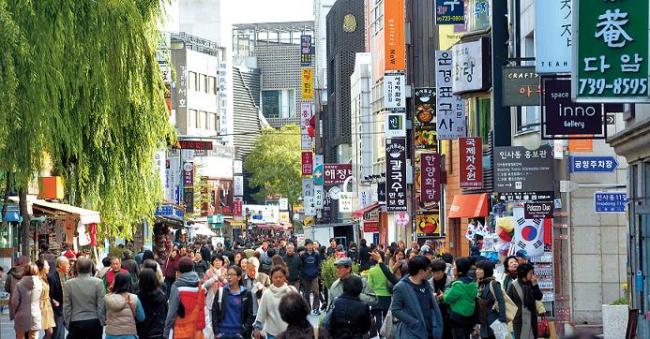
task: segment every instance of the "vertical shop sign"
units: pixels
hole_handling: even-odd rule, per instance
[[[301,67],[311,67],[313,60],[313,54],[312,40],[312,36],[308,35],[301,35]]]
[[[301,132],[301,150],[311,150],[313,145],[313,139],[309,134],[309,130],[312,117],[313,117],[312,104],[304,102],[300,104]]]
[[[184,162],[183,169],[183,182],[185,187],[194,185],[194,169],[193,162]]]
[[[451,139],[455,139],[466,136],[466,125],[464,100],[459,96],[452,94],[452,88],[453,84],[452,79],[452,51],[439,51],[435,51],[436,79],[436,106],[437,140]]]
[[[236,197],[234,198],[233,199],[233,215],[236,217],[240,217],[242,216],[242,212],[243,200],[241,197]]]
[[[314,72],[313,68],[303,68],[301,71],[302,93],[302,100],[306,101],[310,101],[314,99],[314,95],[313,80]]]
[[[385,148],[386,152],[386,182],[387,202],[386,207],[387,211],[407,211],[407,198],[406,194],[407,190],[406,175],[406,140],[403,138],[394,138],[392,139],[387,139]]]
[[[419,88],[415,90],[415,116],[417,120],[418,127],[423,128],[430,128],[435,127],[435,123],[434,119],[436,116],[435,108],[436,110],[436,90],[433,88]]]
[[[406,117],[404,113],[389,113],[386,115],[385,134],[385,138],[402,137],[406,137]]]
[[[314,186],[314,207],[319,210],[323,209],[324,191],[324,176],[323,172],[324,162],[323,164],[324,159],[323,155],[314,155],[314,168],[312,178]]]
[[[574,14],[573,36],[577,40],[574,46],[574,62],[572,74],[572,94],[576,102],[650,102],[650,95],[648,83],[649,69],[649,1],[598,1],[574,0]]]
[[[459,139],[459,147],[460,151],[459,155],[460,169],[460,188],[478,189],[483,188],[483,177],[482,154],[482,139],[478,137],[473,137],[471,138],[463,138]]]
[[[244,194],[244,183],[243,176],[241,175],[234,175],[233,178],[234,192],[233,192],[235,196],[243,196]]]
[[[391,0],[384,2],[384,24],[385,70],[389,70],[396,71],[405,69],[405,0]]]
[[[302,172],[302,176],[311,176],[313,173],[313,153],[310,151],[303,151],[301,155]]]
[[[439,153],[422,153],[420,156],[420,163],[421,169],[420,173],[421,179],[421,201],[425,206],[433,204],[437,204],[440,202],[441,190],[441,157]]]
[[[439,25],[447,24],[449,25],[460,24],[464,24],[465,20],[464,5],[464,0],[435,0],[435,14],[436,24]]]
[[[406,108],[406,76],[404,72],[387,72],[384,76],[384,87],[385,91],[384,100],[384,106],[387,111],[394,112],[405,112]]]
[[[549,73],[567,73],[571,72],[571,51],[573,42],[572,31],[572,0],[544,0],[542,1],[535,1],[535,66],[536,72],[540,74]]]

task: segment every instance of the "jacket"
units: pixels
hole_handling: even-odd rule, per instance
[[[10,294],[13,293],[13,289],[18,282],[19,281],[20,281],[24,273],[24,266],[13,266],[7,273],[5,284],[5,291]]]
[[[208,261],[202,260],[198,262],[194,262],[194,271],[198,274],[199,278],[203,278],[209,267],[209,266],[207,262]]]
[[[168,310],[163,335],[165,338],[169,338],[169,334],[172,328],[174,328],[180,305],[182,304],[186,317],[192,311],[194,306],[181,300],[186,294],[192,294],[187,296],[186,300],[191,301],[192,299],[196,302],[199,291],[200,280],[195,271],[184,273],[172,284],[169,297],[168,306]],[[198,328],[202,329],[205,327],[204,316],[203,319],[203,323],[196,324]]]
[[[165,320],[168,309],[167,301],[165,293],[160,288],[152,292],[150,291],[145,292],[140,291],[138,298],[142,305],[145,315],[145,319],[136,323],[138,337],[143,339],[150,338],[157,338],[163,336],[165,325]]]
[[[287,329],[288,324],[282,320],[279,311],[280,299],[289,292],[298,292],[293,286],[285,284],[279,288],[272,285],[269,288],[263,295],[260,301],[258,310],[254,325],[255,329],[260,330],[265,334],[270,334],[274,336]]]
[[[292,256],[286,255],[283,258],[287,266],[289,275],[287,280],[290,282],[294,282],[300,280],[300,274],[301,258],[299,254],[295,253]]]
[[[364,278],[362,278],[363,285],[363,289],[359,297],[359,298],[369,306],[375,306],[377,302],[377,298],[374,291],[370,287],[367,280]],[[337,279],[331,286],[329,289],[328,307],[331,307],[336,299],[343,294],[343,285],[341,279]]]
[[[537,311],[535,303],[535,300],[542,300],[543,294],[538,285],[533,285],[530,283],[519,283],[518,278],[510,284],[507,293],[518,308],[516,315],[513,321],[513,326],[515,337],[519,337],[522,329],[522,315],[523,307],[525,307],[531,312],[531,327],[536,338],[537,336]],[[520,285],[523,296],[523,301],[518,292],[515,285]]]
[[[468,277],[462,277],[461,279],[453,282],[443,295],[443,301],[449,306],[451,311],[465,317],[473,316],[476,305],[476,298],[478,291],[477,283]]]
[[[256,315],[258,310],[259,300],[262,296],[263,290],[258,288],[257,283],[260,283],[264,288],[268,288],[271,284],[270,277],[266,274],[259,271],[254,279],[250,279],[247,274],[244,274],[243,285],[249,290],[253,297],[253,314]]]
[[[14,325],[16,329],[27,330],[41,330],[40,298],[42,290],[42,284],[39,276],[24,276],[14,285],[10,303],[10,320],[14,320]]]
[[[90,274],[79,274],[76,278],[70,279],[64,283],[63,312],[64,319],[67,329],[72,321],[76,321],[98,319],[103,327],[105,323],[104,287],[102,280],[90,276]]]
[[[253,297],[250,291],[242,286],[241,289],[241,317],[242,321],[240,334],[245,338],[250,338],[252,333],[254,317],[253,314],[253,306],[252,301]],[[218,331],[219,324],[223,322],[225,316],[224,305],[230,293],[229,287],[225,287],[220,289],[223,292],[218,292],[214,299],[211,312],[212,328],[215,335]],[[223,293],[220,299],[219,297],[219,293]]]
[[[164,263],[163,268],[163,273],[165,278],[171,279],[175,279],[176,277],[176,272],[178,269],[178,263],[180,259],[180,255],[176,255],[173,259],[170,255]]]
[[[394,286],[393,293],[393,298],[391,308],[394,323],[394,338],[428,339],[425,322],[429,320],[432,324],[432,333],[431,334],[434,339],[441,339],[443,332],[443,321],[441,313],[436,300],[433,296],[432,288],[428,282],[424,284],[427,291],[431,296],[432,319],[424,319],[418,298],[407,275]]]
[[[59,303],[56,307],[52,301],[52,307],[54,312],[56,316],[62,316],[63,312],[63,284],[60,278],[59,271],[54,270],[48,274],[48,282],[50,286],[50,300],[53,301],[55,300]]]
[[[301,264],[300,275],[302,279],[308,280],[312,280],[320,276],[320,267],[321,261],[319,253],[316,251],[309,252],[307,251],[301,255]]]
[[[360,264],[359,271],[363,271],[369,268],[370,266],[370,248],[367,246],[361,245],[359,249],[359,262]]]
[[[505,301],[503,297],[501,284],[493,279],[488,279],[479,283],[479,292],[478,296],[480,300],[486,301],[487,311],[486,319],[482,319],[480,329],[481,333],[481,337],[485,338],[494,336],[493,330],[488,326],[493,323],[497,319],[502,322],[506,323],[506,314]],[[494,309],[495,304],[498,306]]]
[[[371,326],[371,318],[369,306],[358,297],[353,296],[343,293],[334,303],[334,307],[332,311],[332,315],[327,329],[334,338],[347,339],[362,339],[364,335],[368,334]]]
[[[381,266],[378,264],[371,268],[368,272],[368,284],[370,288],[374,291],[377,296],[381,296],[390,297],[391,293],[390,283],[386,275],[383,271]]]
[[[133,336],[137,335],[136,321],[142,321],[145,317],[144,311],[136,295],[131,293],[119,294],[114,294],[112,293],[105,296],[104,298],[106,310],[106,335],[115,336]]]

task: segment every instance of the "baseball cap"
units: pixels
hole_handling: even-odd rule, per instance
[[[428,254],[432,254],[434,253],[432,249],[428,245],[424,245],[420,250],[419,254],[424,255]]]
[[[336,259],[335,266],[346,266],[351,267],[352,265],[352,261],[350,258],[344,257],[345,258],[341,258],[337,260]]]

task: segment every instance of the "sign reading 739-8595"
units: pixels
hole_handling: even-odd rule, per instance
[[[649,67],[649,0],[574,0],[574,70],[572,74],[573,87],[572,94],[576,102],[650,102]]]

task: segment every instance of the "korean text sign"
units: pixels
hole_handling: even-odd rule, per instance
[[[572,82],[572,94],[577,102],[593,101],[602,102],[650,102],[648,81],[649,67],[648,31],[649,27],[649,1],[643,0],[594,1],[574,0],[574,14],[573,35],[577,40],[574,46],[574,67]]]
[[[503,75],[503,93],[502,98],[504,106],[536,106],[540,105],[541,97],[541,91],[540,78],[533,66],[527,66],[521,67],[517,66],[515,67],[503,67],[502,71]]]
[[[405,0],[392,0],[384,2],[384,24],[385,70],[390,70],[395,71],[405,69],[405,21]]]
[[[452,52],[439,50],[435,52],[436,78],[436,108],[437,140],[450,139],[455,139],[466,136],[465,106],[462,97],[452,94]]]
[[[314,52],[312,42],[312,36],[308,35],[301,35],[301,67],[308,67],[312,66],[313,56]]]
[[[302,175],[305,176],[311,176],[313,173],[313,153],[310,151],[303,151],[301,157],[302,171]]]
[[[403,138],[386,139],[386,207],[387,211],[407,211],[407,192],[406,169],[406,140]]]
[[[313,86],[314,70],[311,68],[303,68],[301,71],[302,93],[302,100],[309,101],[314,99],[314,90]]]
[[[553,150],[551,146],[545,145],[536,150],[529,150],[522,146],[504,147],[494,147],[494,192],[500,192],[544,191],[547,191],[555,186],[553,178]]]
[[[467,92],[480,91],[484,90],[488,88],[489,68],[489,56],[487,39],[483,38],[479,40],[456,44],[452,48],[452,91],[455,95]]]
[[[323,169],[324,185],[331,185],[342,184],[348,177],[352,175],[352,164],[324,164]]]
[[[405,112],[406,108],[406,76],[404,72],[386,72],[384,78],[384,89],[385,87],[384,103],[385,109],[392,112]]]
[[[567,73],[571,72],[571,51],[573,42],[572,29],[572,0],[544,0],[542,1],[535,1],[535,66],[537,73]]]
[[[420,164],[421,168],[420,172],[421,178],[421,201],[426,205],[433,203],[439,203],[441,194],[441,157],[439,153],[422,153],[420,156]]]
[[[473,137],[471,138],[463,138],[459,139],[460,185],[461,188],[471,188],[475,189],[483,187],[482,144],[482,139],[478,137]]]
[[[435,12],[436,24],[440,25],[441,24],[464,24],[465,20],[464,11],[464,0],[435,0]]]

